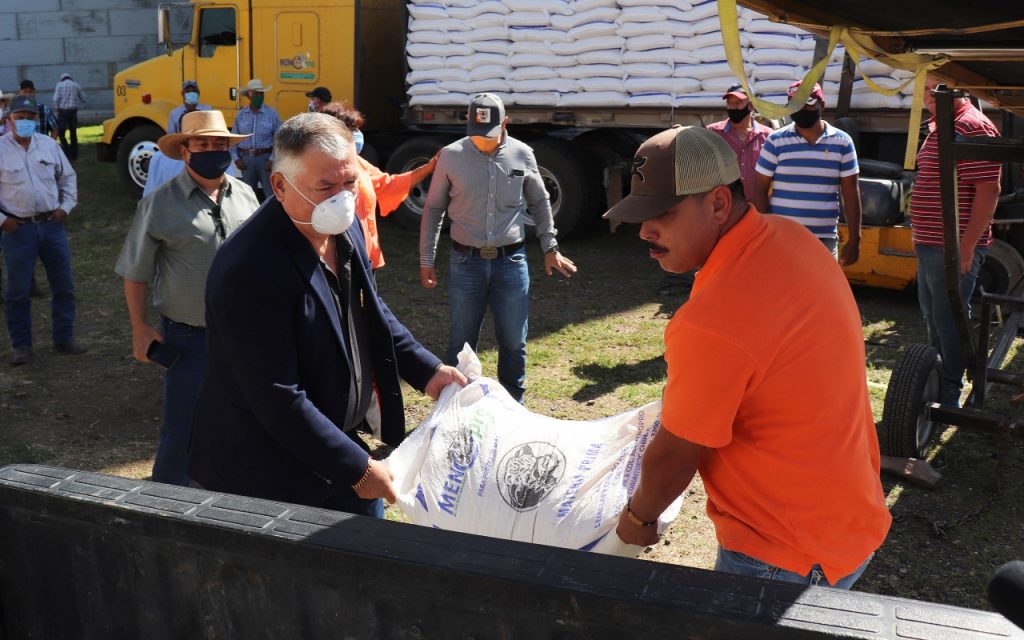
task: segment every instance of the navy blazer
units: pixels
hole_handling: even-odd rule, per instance
[[[316,252],[287,216],[279,202],[273,197],[231,235],[217,252],[208,275],[206,297],[208,364],[191,434],[189,476],[207,489],[319,507],[337,486],[355,484],[362,476],[369,462],[365,447],[343,432],[350,385],[351,367],[339,316]],[[352,286],[360,288],[369,327],[370,362],[381,403],[382,437],[387,444],[398,445],[405,436],[405,423],[399,376],[422,391],[441,361],[418,343],[378,296],[360,224],[356,221],[348,232],[353,244]]]

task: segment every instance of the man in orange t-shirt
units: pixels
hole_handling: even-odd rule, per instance
[[[879,450],[866,387],[865,357],[859,312],[843,273],[829,252],[803,226],[779,216],[764,216],[746,202],[734,153],[720,137],[700,127],[676,127],[656,135],[641,145],[634,160],[631,195],[604,214],[606,218],[641,224],[640,237],[650,243],[650,254],[666,271],[678,273],[700,268],[689,302],[674,315],[665,332],[668,378],[663,396],[662,427],[644,453],[639,482],[620,519],[616,533],[627,543],[649,546],[658,540],[654,521],[700,471],[708,496],[707,513],[714,524],[719,545],[716,570],[813,585],[849,588],[861,575],[891,525],[879,477]]]

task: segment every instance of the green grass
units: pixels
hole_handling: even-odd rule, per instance
[[[81,199],[68,222],[77,290],[79,338],[91,351],[74,359],[55,355],[48,347],[49,317],[47,301],[33,301],[37,356],[29,367],[7,368],[8,345],[0,346],[0,464],[33,463],[81,468],[145,479],[149,474],[161,419],[161,375],[156,367],[134,363],[120,280],[112,271],[137,201],[118,180],[114,165],[97,163],[91,144],[100,138],[99,126],[79,130],[85,146],[76,165]],[[564,251],[581,269],[573,279],[545,276],[537,247],[529,247],[532,280],[526,404],[531,411],[560,418],[597,420],[660,399],[666,368],[662,358],[664,326],[681,301],[670,280],[647,255],[632,226],[610,236],[598,223],[591,234],[561,243]],[[947,429],[933,454],[933,463],[944,477],[937,491],[929,492],[884,479],[883,484],[895,521],[889,537],[857,588],[861,590],[985,608],[984,580],[1001,561],[1024,557],[1022,484],[1024,460],[1018,443],[963,429]],[[377,273],[380,291],[398,317],[435,353],[443,352],[447,339],[445,249],[439,257],[441,286],[430,292],[419,285],[416,233],[386,218],[381,224],[381,240],[388,265]],[[875,419],[880,420],[887,382],[902,345],[925,340],[917,304],[911,294],[861,289],[854,291],[862,314],[866,344],[868,386]],[[716,542],[703,510],[704,491],[699,481],[690,488],[684,511],[661,543],[642,558],[709,568]],[[496,356],[492,324],[486,320],[478,350],[486,375],[495,375]],[[407,388],[408,425],[414,426],[426,417],[433,405],[425,396]],[[1009,402],[1010,393],[1001,388],[992,395],[991,409],[1020,417],[1020,409]],[[1024,369],[1019,339],[1009,359],[1012,370]]]

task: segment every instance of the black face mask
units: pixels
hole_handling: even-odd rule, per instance
[[[816,109],[812,111],[802,109],[792,114],[791,113],[791,118],[798,128],[807,129],[814,127],[821,117],[820,109]]]
[[[733,124],[737,124],[745,119],[751,112],[749,105],[741,109],[727,109],[728,118]]]
[[[225,150],[212,150],[214,151],[192,152],[187,165],[200,176],[207,179],[215,179],[221,177],[225,172],[231,163],[231,157],[229,151]]]

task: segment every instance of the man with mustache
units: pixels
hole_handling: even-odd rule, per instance
[[[859,311],[841,269],[815,238],[796,223],[782,216],[766,216],[746,202],[735,155],[723,139],[701,127],[674,127],[649,139],[637,151],[631,194],[605,214],[605,218],[641,224],[640,237],[650,244],[650,254],[665,271],[680,273],[700,267],[689,302],[677,311],[664,332],[668,371],[659,430],[643,454],[640,481],[620,517],[617,533],[626,544],[649,545],[658,541],[656,518],[687,488],[698,469],[708,495],[707,510],[720,544],[715,570],[803,584],[848,588],[855,583],[884,539],[891,523],[879,477],[879,449],[867,391],[863,339]]]

